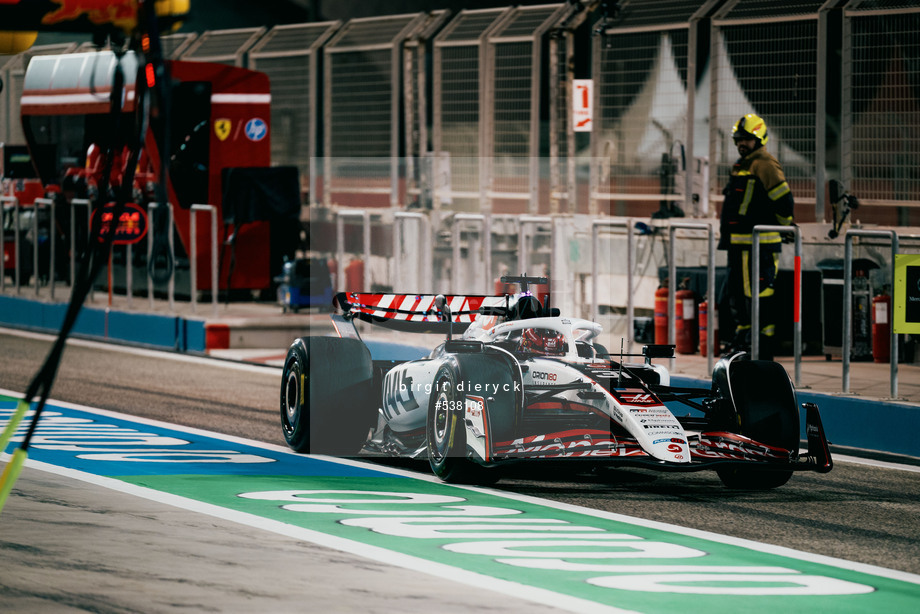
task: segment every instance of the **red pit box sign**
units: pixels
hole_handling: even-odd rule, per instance
[[[135,203],[126,203],[115,228],[114,245],[124,245],[135,244],[145,237],[148,229],[148,219],[145,210],[139,205]],[[112,226],[115,203],[108,203],[102,208],[100,234],[99,240],[103,241]],[[93,213],[94,219],[99,210],[95,209]]]
[[[593,125],[593,79],[574,79],[572,92],[573,94],[573,128],[575,132],[591,132]]]

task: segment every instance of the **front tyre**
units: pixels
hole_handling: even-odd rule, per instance
[[[460,386],[461,381],[459,369],[454,363],[446,363],[440,367],[436,374],[434,392],[430,397],[426,426],[427,454],[432,471],[445,482],[454,483],[486,485],[493,484],[499,479],[500,475],[497,469],[484,467],[469,459],[467,452],[465,417],[466,396],[464,391],[469,386]]]
[[[784,368],[778,363],[770,361],[732,360],[728,366],[727,372],[714,379],[717,387],[724,398],[730,399],[732,406],[729,429],[759,442],[788,450],[795,456],[799,445],[799,417],[794,388]],[[724,485],[732,489],[765,490],[776,488],[785,484],[794,472],[790,469],[771,470],[752,466],[731,466],[719,468],[717,472]]]
[[[466,458],[466,437],[463,419],[465,397],[458,389],[458,369],[452,365],[444,365],[439,368],[435,378],[434,394],[430,397],[426,428],[427,450],[430,465],[433,472],[445,482],[461,482],[466,472],[466,466],[469,462]]]

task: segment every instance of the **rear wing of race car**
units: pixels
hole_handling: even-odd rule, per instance
[[[347,321],[355,317],[364,321],[393,329],[411,332],[448,334],[465,330],[480,313],[487,313],[493,308],[499,308],[506,305],[506,296],[460,295],[418,295],[344,292],[336,295],[333,300],[334,306],[342,311],[341,318]]]

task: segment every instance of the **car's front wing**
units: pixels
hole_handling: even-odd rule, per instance
[[[609,431],[594,429],[574,429],[519,438],[512,441],[494,443],[492,461],[496,463],[529,459],[567,460],[572,459],[599,461],[604,464],[633,465],[672,471],[698,471],[726,465],[745,465],[781,470],[808,470],[824,473],[831,470],[832,462],[827,441],[817,408],[814,404],[805,403],[808,448],[806,455],[800,455],[799,450],[790,450],[765,444],[739,434],[723,431],[705,431],[688,434],[691,462],[679,463],[656,459],[643,449],[635,438],[615,434]]]

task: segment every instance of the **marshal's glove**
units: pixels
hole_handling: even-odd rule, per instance
[[[786,244],[790,244],[795,242],[795,235],[791,233],[787,233],[783,232],[785,233],[781,233],[782,239],[782,243]],[[791,226],[797,228],[797,225],[793,223]]]

